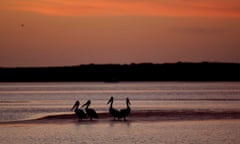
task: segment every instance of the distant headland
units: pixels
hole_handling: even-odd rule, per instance
[[[110,82],[133,81],[131,82],[140,81],[240,81],[240,63],[229,63],[207,62],[194,63],[188,62],[180,62],[176,63],[171,63],[155,64],[151,63],[127,64],[91,64],[75,66],[49,67],[22,67],[12,68],[0,67],[0,82]]]

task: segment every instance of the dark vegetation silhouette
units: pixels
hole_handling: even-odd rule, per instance
[[[86,107],[85,110],[87,115],[90,119],[91,120],[94,118],[96,118],[97,120],[98,116],[98,115],[94,109],[90,108],[89,107],[91,103],[91,101],[89,100],[83,105],[82,106],[82,107]]]
[[[109,114],[114,118],[115,121],[116,119],[117,117],[119,120],[120,116],[120,111],[118,111],[118,110],[113,108],[113,103],[114,99],[112,95],[107,103],[108,104],[110,104],[109,110]]]
[[[76,115],[79,119],[80,120],[87,119],[87,115],[85,113],[82,109],[79,109],[80,104],[81,103],[77,100],[73,106],[71,110],[75,110],[74,111]]]
[[[60,67],[32,67],[26,68],[22,67],[18,68],[0,68],[0,82],[108,82],[131,81],[240,81],[240,64],[236,63],[213,63],[205,62],[197,63],[177,62],[179,63],[174,63],[154,64],[150,63],[132,64],[92,64],[76,66]]]

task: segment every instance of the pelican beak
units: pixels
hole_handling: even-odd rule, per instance
[[[73,110],[76,106],[76,102],[71,109],[72,112]]]
[[[111,97],[107,103],[108,104],[113,101],[113,97]]]
[[[127,97],[127,102],[130,106],[131,105],[130,101]]]
[[[74,108],[79,106],[80,105],[79,101],[76,101],[71,110],[71,112]]]
[[[86,103],[81,106],[82,108],[88,104]]]
[[[81,106],[81,107],[88,106],[92,103],[91,102],[89,99],[86,103]]]

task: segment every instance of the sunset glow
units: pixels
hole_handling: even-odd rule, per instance
[[[172,1],[164,0],[102,0],[41,0],[36,1],[26,0],[20,0],[22,1],[14,0],[10,0],[6,2],[3,2],[7,5],[2,9],[7,9],[21,11],[33,12],[41,14],[59,16],[201,16],[236,17],[240,17],[240,3],[236,0],[202,0],[198,1],[192,0],[170,0]]]
[[[1,19],[0,28],[0,66],[50,66],[75,65],[93,63],[138,63],[147,62],[158,63],[183,61],[196,62],[206,61],[229,62],[240,62],[240,43],[239,39],[240,35],[240,0],[126,0],[0,0],[0,15]]]

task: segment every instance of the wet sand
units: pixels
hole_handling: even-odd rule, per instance
[[[147,110],[143,111],[132,111],[130,115],[127,117],[127,121],[130,122],[149,122],[168,121],[172,121],[203,120],[231,120],[235,119],[240,120],[240,112],[238,111],[204,111],[198,110],[200,111],[194,110],[178,110],[180,111],[172,110]],[[81,121],[80,121],[74,113],[72,114],[66,114],[50,115],[32,119],[15,121],[7,122],[0,122],[0,124],[16,124],[21,123],[25,124],[30,123],[73,123],[77,122],[81,123],[100,122],[108,122],[110,121],[121,122],[124,120],[122,119],[118,119],[114,120],[109,114],[110,113],[104,112],[106,113],[99,113],[99,118],[93,120],[85,119]]]
[[[187,110],[181,111],[148,110],[144,111],[132,111],[132,112],[127,119],[127,121],[119,120],[114,121],[112,117],[107,113],[99,113],[99,119],[91,121],[89,120],[78,121],[78,120],[75,114],[70,114],[52,115],[26,120],[11,122],[1,122],[0,125],[1,130],[0,133],[0,137],[1,143],[16,144],[48,143],[69,144],[97,144],[101,143],[110,144],[130,144],[134,143],[143,144],[149,143],[154,144],[201,144],[205,143],[218,144],[224,144],[228,143],[235,144],[239,144],[240,140],[239,133],[240,135],[240,112],[236,111],[199,111]]]

